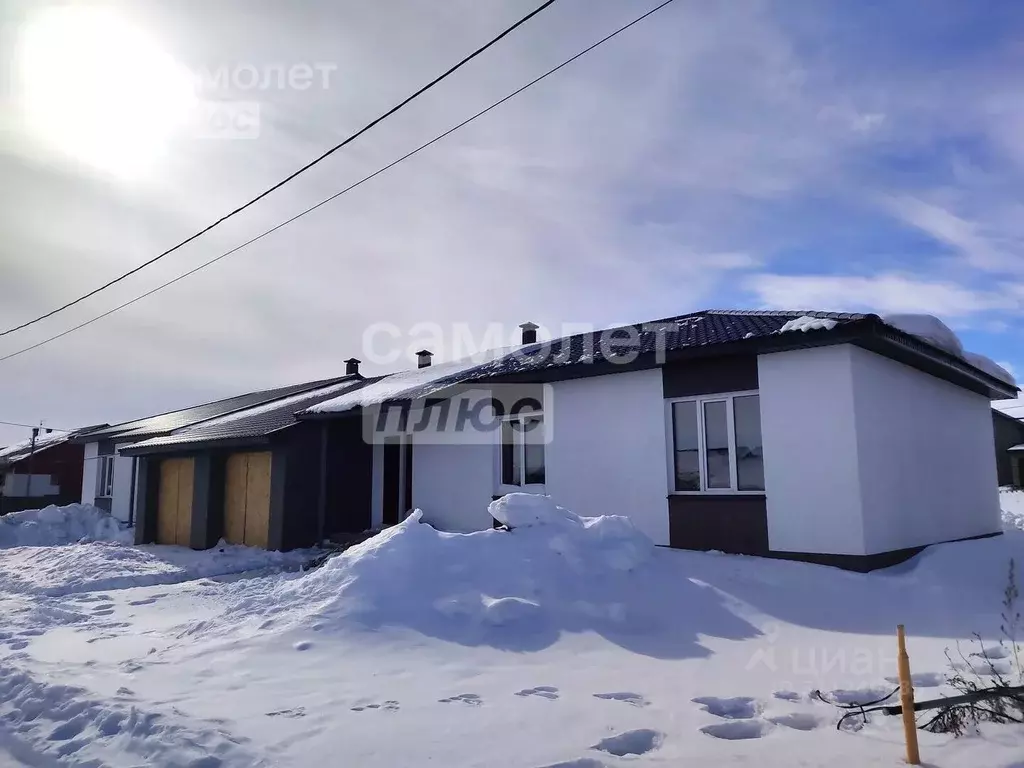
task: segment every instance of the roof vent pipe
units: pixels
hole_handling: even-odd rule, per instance
[[[522,344],[531,344],[537,342],[537,332],[539,326],[531,322],[526,322],[519,326],[522,331]]]
[[[416,353],[417,357],[418,368],[421,369],[431,366],[432,353],[427,350],[422,350]]]
[[[345,372],[347,376],[359,376],[359,366],[361,362],[359,359],[353,358],[345,360],[346,368]]]

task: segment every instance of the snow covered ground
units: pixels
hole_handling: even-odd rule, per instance
[[[133,548],[104,544],[0,551],[0,765],[322,766],[486,766],[588,768],[660,765],[901,766],[902,734],[898,719],[877,717],[861,730],[836,732],[836,709],[809,696],[816,689],[837,702],[876,697],[894,688],[896,623],[906,624],[919,699],[945,693],[946,648],[978,631],[992,644],[998,639],[1002,593],[1010,556],[1024,560],[1024,533],[933,548],[910,563],[867,576],[798,563],[656,549],[622,518],[586,519],[532,504],[496,510],[514,529],[442,535],[415,516],[310,572],[265,571],[210,579],[248,564],[280,568],[290,564],[240,552],[195,553],[163,547]],[[966,739],[921,733],[922,754],[930,766],[1024,766],[1024,728],[993,725]]]

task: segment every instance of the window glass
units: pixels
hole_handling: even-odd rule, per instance
[[[520,442],[522,438],[517,424],[511,421],[503,421],[501,427],[501,481],[503,485],[517,486],[521,484],[520,455]]]
[[[680,491],[700,491],[699,445],[696,402],[681,402],[673,404],[673,423],[675,466],[675,490]]]
[[[728,428],[727,401],[711,401],[704,404],[704,424],[706,459],[706,488],[711,489],[731,489],[731,479]]]
[[[734,397],[734,415],[735,441],[737,456],[737,490],[744,491],[764,490],[763,452],[759,408],[759,395]]]
[[[545,484],[545,452],[543,428],[543,420],[539,417],[531,417],[524,420],[524,456],[525,484]]]
[[[98,460],[99,465],[98,484],[98,491],[97,495],[101,498],[107,498],[112,496],[113,484],[113,477],[114,457],[110,456],[101,456]]]

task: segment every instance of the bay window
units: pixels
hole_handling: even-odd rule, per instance
[[[763,493],[765,489],[759,399],[757,392],[710,395],[669,401],[672,462],[671,491],[678,493]]]

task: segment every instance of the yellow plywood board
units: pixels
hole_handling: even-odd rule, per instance
[[[176,539],[179,546],[190,546],[191,534],[192,508],[194,489],[195,461],[191,458],[175,460],[180,462],[178,470],[178,486]]]
[[[229,544],[245,544],[246,496],[248,454],[232,454],[226,462],[225,477],[224,538]]]
[[[269,523],[272,456],[271,452],[233,453],[227,460],[225,471],[224,538],[230,543],[266,548],[269,543]]]
[[[176,544],[177,534],[178,478],[178,464],[171,460],[163,460],[160,466],[160,479],[159,496],[157,516],[157,543],[167,545]]]

